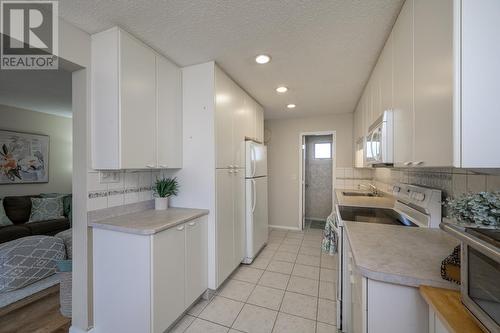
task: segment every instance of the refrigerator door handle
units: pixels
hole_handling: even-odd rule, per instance
[[[255,179],[253,179],[251,180],[252,186],[252,213],[254,213],[256,206],[256,183]]]
[[[256,157],[255,148],[252,144],[251,149],[251,164],[252,164],[251,168],[252,172],[251,176],[254,177],[255,177],[256,171]]]

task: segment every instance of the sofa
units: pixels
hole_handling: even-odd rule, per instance
[[[4,207],[5,213],[12,223],[12,225],[9,225],[0,227],[0,244],[20,238],[28,236],[39,235],[47,235],[52,236],[71,227],[70,219],[71,209],[64,209],[64,218],[50,220],[33,222],[27,223],[29,220],[31,212],[31,198],[35,197],[38,198],[43,197],[43,195],[30,195],[26,196],[5,196],[1,202]],[[64,199],[70,205],[71,199],[71,195],[67,195]]]

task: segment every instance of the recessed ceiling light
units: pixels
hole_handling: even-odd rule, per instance
[[[292,109],[296,107],[296,105],[294,104],[289,104],[288,103],[287,108]]]
[[[280,86],[276,88],[276,91],[279,93],[284,93],[288,91],[288,88],[284,86]]]
[[[255,61],[259,64],[264,64],[268,63],[271,59],[271,57],[267,55],[263,54],[256,56]]]

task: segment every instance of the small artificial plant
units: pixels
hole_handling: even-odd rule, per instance
[[[445,204],[448,210],[449,217],[455,219],[460,223],[476,224],[478,226],[484,225],[486,226],[500,228],[500,191],[494,192],[484,192],[464,194],[454,199],[447,199]]]
[[[178,178],[160,178],[156,180],[153,190],[155,195],[156,196],[162,198],[167,198],[171,196],[176,196],[178,193],[179,189],[179,185],[177,179]]]

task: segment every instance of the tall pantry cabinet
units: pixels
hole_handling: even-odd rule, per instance
[[[244,256],[245,234],[245,150],[245,139],[263,142],[264,123],[262,107],[213,62],[183,67],[183,133],[184,141],[183,150],[184,158],[183,169],[175,173],[183,187],[178,197],[173,199],[173,204],[177,206],[205,208],[210,210],[208,231],[209,277],[209,289],[217,289],[241,262]]]

